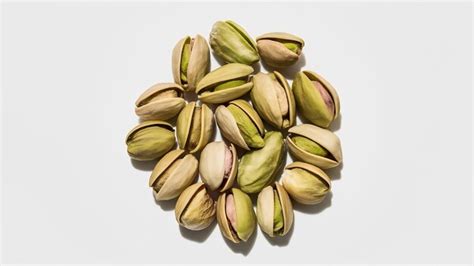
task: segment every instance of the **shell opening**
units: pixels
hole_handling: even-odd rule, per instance
[[[299,135],[295,134],[291,134],[290,137],[291,141],[298,147],[303,150],[309,153],[314,155],[324,157],[333,160],[335,160],[334,156],[324,147],[312,140],[306,137]]]
[[[234,198],[232,194],[228,194],[226,197],[225,211],[227,220],[230,226],[228,227],[231,229],[231,233],[237,238],[238,238],[237,231],[237,226],[236,219],[237,219],[236,215],[235,206],[235,202]]]
[[[281,201],[278,194],[276,190],[273,190],[274,198],[274,205],[273,224],[273,229],[274,233],[280,234],[283,230],[284,226],[284,221],[281,203]]]
[[[187,143],[187,149],[192,150],[196,147],[199,143],[201,132],[201,107],[197,106],[194,110],[192,117],[191,123],[190,130]]]
[[[327,90],[319,81],[315,81],[313,80],[312,82],[316,89],[320,94],[326,106],[331,114],[335,115],[335,107],[334,100],[331,95]]]
[[[171,175],[178,167],[179,166],[182,159],[179,159],[175,161],[169,166],[168,167],[153,184],[153,187],[154,191],[158,193],[162,187],[166,182]]]

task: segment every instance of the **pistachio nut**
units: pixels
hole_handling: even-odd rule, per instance
[[[311,71],[302,71],[297,74],[293,82],[292,87],[295,99],[300,113],[305,118],[311,123],[318,126],[326,128],[339,116],[340,104],[338,95],[335,89],[326,80],[316,73]]]
[[[197,107],[196,102],[189,102],[183,109],[178,116],[176,123],[177,136],[179,147],[192,153],[195,153],[201,150],[210,140],[213,134],[214,126],[214,120],[212,110],[207,105],[203,104]]]
[[[237,165],[238,161],[237,152],[233,144],[228,145],[221,141],[217,142],[212,142],[206,145],[201,153],[199,163],[199,171],[202,180],[210,189],[212,191],[218,190],[222,192],[232,187],[234,183],[237,172]]]
[[[237,182],[242,190],[247,193],[258,193],[266,186],[272,183],[276,173],[280,167],[283,159],[284,149],[284,143],[282,133],[275,131],[270,131],[265,134],[264,140],[265,144],[263,148],[246,152],[242,157],[239,164],[238,171]]]
[[[183,191],[176,202],[175,217],[178,223],[182,226],[190,230],[194,230],[195,231],[205,229],[214,221],[216,213],[216,204],[207,191],[206,186],[202,183],[197,183],[190,186]]]
[[[197,35],[193,38],[187,36],[180,40],[173,49],[172,56],[172,69],[174,80],[176,83],[184,87],[186,91],[194,91],[197,84],[209,70],[210,66],[210,53],[207,41],[201,35]]]
[[[216,55],[227,63],[240,63],[250,65],[259,61],[259,56],[257,52],[257,47],[255,42],[242,27],[233,21],[228,20],[226,21],[218,21],[213,26],[210,35],[210,45]]]
[[[279,73],[279,72],[275,71],[269,74],[259,73],[252,77],[253,84],[253,88],[250,93],[251,99],[254,106],[259,115],[267,122],[278,129],[285,129],[294,125],[296,117],[295,102],[293,94],[285,78]]]
[[[149,180],[149,186],[153,188],[154,196],[157,201],[168,200],[178,197],[183,190],[193,183],[198,173],[198,160],[191,154],[185,154],[184,150],[177,149],[169,152],[160,159],[153,170]]]
[[[238,98],[244,95],[251,90],[253,85],[251,81],[249,81],[249,75],[253,72],[253,68],[247,65],[236,63],[232,63],[220,67],[207,74],[197,85],[196,92],[199,98],[202,102],[215,104],[224,103]]]
[[[265,131],[264,126],[262,121],[256,112],[248,102],[240,99],[231,102],[226,106],[221,104],[216,110],[216,121],[222,135],[225,138],[231,142],[247,150],[251,148],[262,148],[264,144],[263,136]]]
[[[306,162],[325,169],[336,167],[342,162],[342,157],[341,144],[339,138],[331,131],[309,124],[302,124],[293,127],[288,130],[287,142],[290,153],[296,158],[301,161]]]
[[[293,223],[293,209],[291,201],[285,189],[276,181],[272,186],[265,187],[259,194],[257,200],[257,220],[262,230],[271,237],[278,236],[283,236],[287,234]]]
[[[300,203],[303,204],[311,205],[319,203],[324,200],[327,194],[331,189],[331,179],[319,168],[310,164],[301,162],[294,162],[286,166],[286,167],[282,177],[282,182],[283,186],[291,197],[291,198]]]
[[[236,188],[233,188],[223,193],[218,197],[217,204],[217,219],[221,232],[223,236],[235,243],[248,240],[255,230],[256,226],[256,219],[251,200],[247,194]]]
[[[258,52],[264,62],[270,66],[275,67],[286,67],[292,65],[297,62],[300,57],[302,50],[304,46],[304,40],[294,35],[286,33],[280,32],[272,32],[260,36],[256,38],[257,44]]]
[[[128,154],[133,159],[141,161],[154,160],[160,158],[167,152],[172,149],[175,144],[175,139],[173,127],[168,123],[157,120],[152,120],[150,121],[142,122],[131,130],[127,135],[126,140]]]
[[[183,88],[177,84],[171,83],[158,83],[146,90],[137,100],[135,104],[136,105],[135,112],[142,120],[167,120],[176,116],[185,105],[185,101],[183,98]]]

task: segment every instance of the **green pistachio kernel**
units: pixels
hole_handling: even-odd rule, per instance
[[[326,149],[315,142],[305,137],[301,136],[294,136],[291,138],[295,145],[297,146],[305,151],[318,156],[326,157],[330,154],[329,153]]]
[[[186,43],[183,48],[182,52],[180,69],[181,71],[181,77],[182,81],[187,81],[187,71],[189,63],[190,56],[191,54],[191,50],[190,43]]]
[[[235,80],[232,80],[224,82],[215,87],[214,91],[218,91],[226,89],[235,87],[240,86],[246,83],[248,81],[244,80],[239,79]]]
[[[245,112],[240,108],[232,104],[226,108],[231,112],[233,116],[236,121],[238,127],[241,134],[248,146],[255,148],[261,148],[265,145],[264,141],[262,137],[259,133],[257,128]]]
[[[274,228],[274,232],[276,232],[280,231],[283,227],[283,220],[281,204],[277,193],[276,191],[273,191],[274,195],[274,213],[273,220]]]

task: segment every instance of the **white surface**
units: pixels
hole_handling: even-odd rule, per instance
[[[410,4],[342,3],[180,4],[6,4],[3,9],[2,88],[3,136],[2,247],[4,263],[187,263],[249,262],[366,263],[467,263],[471,261],[472,207],[471,198],[472,124],[471,105],[471,10],[469,4]],[[133,112],[133,103],[141,92],[156,82],[172,81],[170,61],[172,47],[185,34],[208,34],[214,21],[228,18],[237,21],[254,36],[271,31],[288,31],[303,37],[306,42],[304,68],[320,72],[338,89],[342,107],[341,127],[337,132],[343,143],[344,164],[342,169],[334,171],[333,196],[319,207],[307,208],[296,206],[294,228],[289,237],[269,242],[260,230],[248,244],[236,248],[224,241],[216,225],[201,233],[191,233],[178,227],[174,219],[173,204],[156,205],[147,184],[149,172],[135,169],[126,153],[124,137],[137,120]],[[212,68],[219,66],[214,59]]]

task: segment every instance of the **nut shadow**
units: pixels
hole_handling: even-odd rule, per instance
[[[153,194],[153,189],[152,191],[152,196],[155,202],[162,210],[167,211],[173,211],[175,208],[176,203],[177,199],[177,198],[170,200],[157,201]]]
[[[280,68],[273,67],[268,65],[267,63],[262,60],[262,65],[264,69],[268,72],[278,71],[280,73],[287,79],[293,80],[297,73],[301,71],[301,70],[306,64],[306,60],[305,55],[306,54],[302,53],[299,59],[295,64],[288,67]]]
[[[341,172],[343,168],[343,162],[341,162],[338,166],[330,169],[325,170],[326,174],[332,179],[330,180],[339,180],[341,177]]]
[[[143,171],[152,171],[156,164],[157,164],[158,160],[144,161],[140,161],[132,159],[130,159],[132,165],[135,169]]]
[[[317,214],[323,211],[327,208],[331,206],[332,198],[332,192],[329,192],[326,196],[326,197],[321,203],[314,205],[307,205],[301,204],[297,202],[293,202],[293,207],[295,211],[297,211],[308,214]]]
[[[294,223],[293,221],[293,225],[285,236],[279,236],[273,237],[273,238],[264,233],[263,234],[269,243],[274,246],[278,246],[283,247],[288,245],[290,241],[293,234],[294,227]]]
[[[201,243],[202,243],[207,240],[210,235],[213,231],[216,226],[216,221],[213,221],[210,226],[204,229],[199,231],[195,231],[187,229],[181,226],[179,226],[180,234],[185,238],[194,242]]]
[[[246,242],[234,243],[223,236],[222,236],[225,242],[230,249],[235,253],[239,253],[243,255],[243,256],[247,256],[249,254],[253,247],[255,243],[258,232],[257,228],[254,233],[252,235]]]

